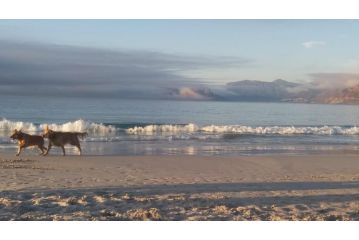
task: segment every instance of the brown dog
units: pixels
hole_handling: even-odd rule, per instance
[[[63,154],[65,157],[65,150],[64,145],[69,144],[73,145],[77,147],[79,151],[80,156],[81,154],[81,150],[80,143],[78,137],[84,138],[87,134],[86,132],[62,132],[50,130],[47,125],[44,132],[42,136],[49,139],[49,144],[46,153],[43,155],[47,155],[53,145],[57,146],[62,148]]]
[[[44,146],[44,138],[41,136],[36,135],[32,135],[24,133],[20,130],[19,131],[15,129],[13,134],[9,137],[15,140],[18,140],[18,151],[16,155],[17,156],[19,156],[22,149],[23,149],[30,146],[37,146],[41,151],[43,155],[46,149]]]

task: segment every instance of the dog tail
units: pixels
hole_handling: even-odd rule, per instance
[[[89,134],[86,132],[80,132],[76,133],[78,137],[81,137],[79,138],[83,139]]]

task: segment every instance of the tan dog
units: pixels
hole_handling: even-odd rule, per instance
[[[19,131],[15,129],[13,134],[9,137],[15,140],[18,140],[18,151],[16,155],[17,156],[19,156],[21,152],[21,150],[27,147],[32,146],[37,146],[41,151],[43,155],[46,149],[44,146],[44,138],[41,136],[36,135],[32,135],[24,133],[20,130]]]
[[[84,138],[87,134],[86,132],[63,132],[50,130],[47,125],[44,132],[42,136],[49,139],[49,144],[46,153],[43,155],[47,155],[50,150],[52,146],[57,146],[62,148],[63,154],[65,157],[65,150],[64,145],[69,144],[73,145],[77,147],[79,151],[80,156],[81,154],[81,150],[80,143],[78,137]]]

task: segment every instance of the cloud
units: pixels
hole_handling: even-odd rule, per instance
[[[34,43],[24,43],[4,41],[0,41],[0,94],[22,95],[67,96],[106,97],[129,98],[162,98],[167,97],[168,89],[175,88],[198,88],[204,85],[200,79],[190,77],[186,72],[193,70],[203,70],[217,68],[243,67],[249,60],[240,58],[230,57],[192,56],[170,54],[152,51],[128,50],[109,50],[57,45],[50,45]]]
[[[219,98],[219,96],[215,95],[212,91],[211,89],[203,87],[201,88],[181,87],[183,88],[178,88],[170,89],[168,93],[168,95],[175,99],[182,100],[215,100]]]
[[[326,45],[326,42],[322,41],[305,41],[307,42],[303,42],[302,45],[303,46],[308,49],[311,48],[319,47],[322,46]]]

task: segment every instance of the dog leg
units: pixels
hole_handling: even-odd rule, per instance
[[[44,156],[48,155],[49,151],[50,150],[52,145],[49,143],[48,147],[46,151],[43,155]],[[45,147],[45,149],[46,149],[46,148]]]
[[[43,156],[44,154],[47,150],[48,149],[44,146],[42,146]]]
[[[42,145],[38,145],[38,149],[39,148],[41,152],[40,155],[44,155],[44,147]]]
[[[75,146],[78,148],[79,154],[80,156],[82,153],[82,151],[80,145]]]
[[[19,156],[21,152],[21,151],[23,148],[23,146],[19,146],[18,151],[16,155],[17,156]]]
[[[64,146],[61,146],[63,152],[63,156],[65,156],[65,150]]]

